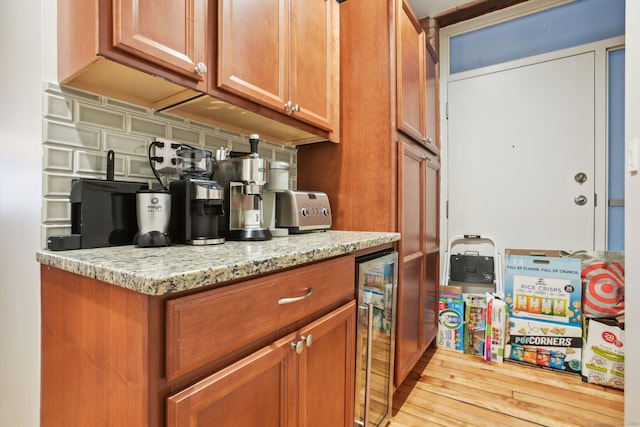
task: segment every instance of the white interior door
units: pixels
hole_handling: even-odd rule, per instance
[[[595,84],[593,51],[561,58],[484,74],[448,83],[448,237],[463,234],[485,234],[493,237],[501,248],[571,249],[594,249]]]

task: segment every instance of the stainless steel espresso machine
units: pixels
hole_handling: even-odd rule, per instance
[[[170,189],[172,196],[171,221],[171,235],[174,242],[195,245],[203,245],[222,244],[226,240],[219,234],[219,220],[224,214],[224,188],[212,179],[214,157],[210,151],[191,148],[181,148],[176,151],[177,160],[176,168],[181,179],[170,183]]]
[[[224,210],[227,215],[219,217],[219,230],[227,240],[243,240],[255,241],[270,240],[273,236],[264,222],[263,191],[268,179],[268,162],[257,153],[259,138],[258,134],[253,134],[249,137],[251,153],[245,156],[237,157],[230,157],[223,160],[218,159],[214,179],[224,188]]]

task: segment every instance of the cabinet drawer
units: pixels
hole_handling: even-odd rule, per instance
[[[245,346],[325,308],[354,298],[355,263],[353,257],[346,256],[335,259],[263,277],[168,301],[166,308],[166,377],[171,380]]]

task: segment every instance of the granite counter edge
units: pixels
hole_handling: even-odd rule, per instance
[[[362,239],[354,238],[353,242],[325,245],[282,254],[254,261],[239,261],[231,264],[217,265],[192,271],[182,271],[160,277],[155,277],[138,274],[132,269],[128,270],[120,270],[68,257],[59,256],[52,252],[39,251],[36,255],[37,261],[44,265],[95,279],[140,293],[153,296],[157,296],[194,289],[280,270],[351,253],[398,241],[401,236],[397,233],[376,233],[375,236]]]

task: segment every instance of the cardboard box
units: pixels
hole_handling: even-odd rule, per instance
[[[582,297],[581,264],[579,259],[565,257],[561,257],[559,251],[537,250],[522,250],[506,249],[504,285],[505,298],[511,309],[510,316],[519,318],[541,320],[575,326],[580,326],[582,321]]]
[[[487,308],[486,294],[465,294],[465,315],[464,342],[463,353],[484,356],[485,346],[485,339]]]
[[[459,286],[441,286],[439,294],[439,313],[437,347],[463,351],[464,329],[464,297]]]
[[[505,347],[505,361],[513,362],[578,375],[582,373],[582,328],[578,326],[514,317],[510,317],[507,343]]]
[[[620,328],[614,320],[590,319],[587,326],[588,329],[586,342],[584,346],[583,353],[582,375],[584,380],[591,383],[607,386],[619,389],[624,389],[624,330]]]
[[[503,362],[504,358],[504,352],[506,341],[509,313],[509,307],[504,301],[494,294],[487,294],[487,316],[485,334],[485,360],[499,362]]]

